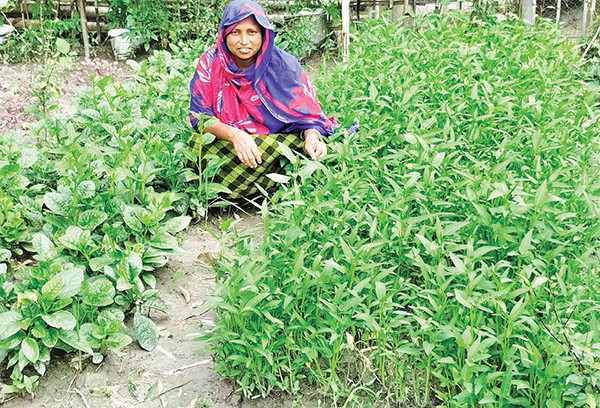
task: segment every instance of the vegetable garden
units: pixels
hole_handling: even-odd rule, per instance
[[[583,87],[578,49],[566,43],[555,26],[543,22],[532,28],[517,21],[471,21],[462,14],[419,21],[413,31],[380,20],[365,23],[347,61],[320,77],[317,85],[326,108],[350,124],[356,115],[362,130],[353,136],[340,132],[330,145],[333,152],[328,163],[299,162],[272,206],[264,206],[265,242],[256,247],[251,237],[236,236],[230,253],[224,254],[217,266],[218,288],[212,303],[221,316],[210,336],[222,373],[236,378],[245,393],[267,393],[274,388],[294,392],[306,380],[317,384],[341,406],[363,405],[370,400],[403,401],[409,394],[420,404],[432,397],[447,406],[595,406],[598,395],[598,313],[597,88]]]
[[[235,379],[245,396],[265,396],[273,391],[300,393],[313,386],[339,407],[412,405],[473,406],[595,407],[600,397],[599,264],[598,86],[585,81],[581,49],[567,42],[555,25],[542,21],[531,27],[516,18],[475,20],[459,12],[416,19],[412,28],[382,19],[358,23],[348,57],[320,73],[315,82],[323,109],[348,127],[358,119],[361,130],[351,135],[340,129],[329,141],[330,156],[318,163],[286,152],[292,163],[279,191],[261,204],[265,241],[256,243],[252,232],[238,232],[234,219],[223,223],[222,251],[215,263],[217,288],[209,303],[220,319],[200,339],[209,341],[220,374]],[[212,160],[199,176],[186,166],[186,143],[193,131],[188,124],[188,80],[204,43],[155,52],[147,61],[130,63],[137,74],[125,84],[111,83],[111,78],[92,78],[93,89],[83,92],[73,117],[39,115],[35,145],[23,143],[15,132],[1,135],[0,190],[1,196],[0,359],[10,370],[10,383],[2,393],[34,392],[56,350],[91,354],[95,363],[134,341],[150,351],[159,341],[158,328],[144,313],[150,309],[165,311],[154,274],[180,246],[176,236],[195,217],[202,217],[220,189],[210,180],[219,164]],[[33,265],[21,264],[22,257],[33,257]],[[122,323],[132,315],[132,331]]]

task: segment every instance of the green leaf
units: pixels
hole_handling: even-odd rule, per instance
[[[1,248],[0,249],[0,262],[5,262],[11,259],[11,251],[7,249]]]
[[[82,182],[77,186],[77,197],[85,199],[90,198],[94,196],[95,194],[95,185],[93,181],[87,180]]]
[[[134,287],[134,285],[126,280],[121,276],[119,276],[116,281],[116,289],[120,292],[128,291],[130,289]]]
[[[57,329],[51,328],[47,330],[47,334],[42,340],[43,344],[47,347],[50,348],[54,348],[57,342],[59,337],[59,333]]]
[[[454,291],[457,301],[467,308],[471,308],[473,306],[472,305],[471,301],[468,296],[464,291],[457,289],[454,290]]]
[[[519,247],[519,252],[521,256],[526,256],[527,252],[529,252],[530,251],[532,238],[533,230],[529,230],[528,232],[523,239]]]
[[[0,342],[0,348],[2,348],[10,350],[15,349],[18,347],[20,348],[21,343],[24,338],[27,337],[24,331],[23,332],[22,330],[17,333],[5,339]]]
[[[92,271],[96,272],[101,270],[107,266],[109,266],[114,263],[115,263],[115,259],[112,258],[108,256],[104,256],[100,257],[92,258],[89,263],[89,266]]]
[[[69,226],[66,231],[64,235],[59,238],[59,241],[67,248],[75,250],[79,250],[83,248],[86,244],[90,238],[90,232],[87,230],[83,230],[76,226]]]
[[[7,386],[3,387],[0,391],[1,394],[7,394],[16,393],[21,391],[17,386],[13,385],[9,386]]]
[[[86,339],[78,334],[74,331],[67,331],[61,328],[58,335],[59,339],[68,345],[78,350],[80,350],[93,356],[93,350],[89,345]]]
[[[135,252],[132,252],[127,258],[128,266],[129,268],[130,280],[132,280],[136,277],[142,272],[143,268],[143,262],[139,255]]]
[[[278,141],[278,144],[281,151],[285,158],[286,157],[290,162],[291,163],[296,163],[296,159],[297,155],[286,145]]]
[[[75,318],[71,313],[67,311],[62,310],[50,315],[42,315],[42,319],[50,326],[60,329],[68,330],[72,330],[76,327],[77,322]]]
[[[42,287],[42,293],[47,300],[52,300],[56,298],[59,294],[61,290],[63,285],[63,280],[59,277],[55,276]]]
[[[55,257],[50,255],[56,253],[54,244],[44,233],[39,233],[33,236],[32,243],[33,247],[36,252],[42,256],[44,260],[48,259],[52,259]]]
[[[164,300],[159,297],[156,294],[148,299],[143,303],[143,306],[146,307],[155,309],[164,313],[169,313],[169,308]]]
[[[176,217],[169,219],[166,223],[165,227],[167,232],[174,234],[179,232],[185,229],[189,224],[192,218],[188,216],[179,216],[181,217]]]
[[[56,276],[61,278],[63,283],[62,288],[57,298],[71,298],[80,292],[81,284],[84,279],[84,271],[83,267],[71,267],[58,273]]]
[[[547,201],[547,182],[545,179],[537,190],[535,197],[535,205],[538,207]]]
[[[287,183],[290,179],[290,177],[289,176],[276,173],[269,173],[271,174],[267,174],[267,177],[272,180],[278,183],[282,183],[283,184]]]
[[[54,193],[46,193],[44,196],[44,203],[50,210],[56,214],[66,216],[70,214],[73,202],[73,197],[64,194]]]
[[[527,305],[524,302],[525,298],[522,297],[513,307],[510,313],[509,318],[509,322],[514,322],[520,315],[524,313],[525,310]]]
[[[56,45],[58,52],[64,55],[68,55],[70,51],[70,45],[68,42],[61,38],[57,38],[56,43]]]
[[[34,363],[38,360],[39,356],[39,348],[36,340],[27,337],[22,341],[21,345],[21,349],[26,358],[32,363]]]
[[[95,352],[92,359],[93,364],[100,364],[104,359],[104,355],[100,353],[96,352]]]
[[[40,339],[46,337],[48,334],[48,332],[43,324],[37,324],[30,330],[30,334],[31,334],[35,337]]]
[[[83,229],[92,231],[103,223],[108,218],[108,214],[102,211],[96,209],[92,209],[83,212],[79,215],[77,223],[79,227]]]
[[[31,167],[37,161],[38,157],[38,151],[30,148],[23,148],[21,151],[21,156],[18,160],[17,162],[22,169]]]
[[[84,293],[83,300],[84,303],[95,307],[107,306],[113,303],[115,294],[115,289],[110,281],[104,278],[99,278],[91,283],[85,280],[82,282],[81,289]]]
[[[22,316],[18,313],[14,311],[9,311],[0,313],[0,340],[3,340],[13,335],[21,330],[21,324]]]
[[[154,248],[165,249],[175,249],[179,248],[179,245],[177,239],[166,234],[161,234],[153,237],[149,244]]]
[[[128,59],[126,62],[126,64],[130,66],[133,70],[134,71],[138,72],[141,70],[141,66],[134,60]]]
[[[155,289],[156,287],[156,279],[154,275],[146,273],[147,274],[142,275],[142,279],[150,288]]]
[[[546,282],[548,281],[548,278],[544,276],[537,276],[532,284],[532,286],[535,290],[536,289],[541,286]]]
[[[48,312],[51,312],[59,310],[71,304],[73,300],[69,297],[64,298],[56,299],[54,301],[48,310]]]
[[[386,295],[386,287],[385,283],[381,282],[376,282],[375,287],[377,299],[380,300],[380,301],[384,299]]]
[[[129,336],[123,333],[116,333],[111,335],[105,340],[105,344],[108,348],[113,349],[121,349],[131,344],[132,340]]]
[[[150,319],[144,316],[137,312],[134,316],[134,331],[136,339],[140,345],[144,350],[150,351],[154,349],[158,343],[159,335],[159,331],[155,323]]]
[[[137,216],[133,208],[126,206],[123,212],[123,218],[127,226],[137,233],[141,233],[143,230],[143,226],[141,222]]]

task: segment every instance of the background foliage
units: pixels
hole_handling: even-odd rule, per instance
[[[169,45],[195,41],[210,44],[215,42],[220,19],[227,0],[194,0],[190,1],[140,0],[109,0],[109,13],[101,19],[108,21],[108,28],[128,28],[135,43],[143,45],[146,51],[153,47],[167,48]],[[35,0],[31,16],[35,21],[20,33],[12,36],[6,43],[0,45],[0,62],[18,62],[28,58],[44,57],[56,51],[53,47],[57,38],[61,38],[74,45],[80,42],[81,27],[78,12],[72,16],[59,14],[57,0]],[[265,7],[268,12],[285,13],[286,18],[276,24],[276,30],[279,36],[277,44],[298,57],[304,57],[318,48],[311,40],[311,24],[303,20],[297,21],[288,17],[302,10],[311,10],[323,8],[337,16],[337,3],[326,2],[302,1],[293,3],[285,2],[270,2]],[[90,30],[91,44],[99,45],[107,40],[105,33],[99,38],[96,30]],[[4,10],[13,10],[18,3],[12,2]]]
[[[567,43],[555,26],[543,23],[529,27],[517,19],[472,21],[466,15],[456,14],[419,20],[413,30],[384,20],[361,23],[348,59],[316,81],[323,107],[348,125],[358,118],[362,130],[351,136],[342,130],[333,136],[327,165],[300,159],[274,202],[263,207],[265,242],[258,246],[250,234],[235,234],[235,222],[222,227],[231,232],[217,266],[218,286],[211,303],[221,316],[210,334],[220,373],[235,378],[247,395],[265,394],[274,389],[296,392],[304,381],[314,382],[340,406],[368,406],[375,398],[393,403],[409,398],[421,406],[427,405],[429,390],[447,406],[517,406],[554,407],[595,405],[599,398],[600,336],[598,329],[598,212],[599,208],[597,88],[583,87],[578,49]]]

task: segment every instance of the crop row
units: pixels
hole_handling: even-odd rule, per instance
[[[397,402],[410,398],[423,407],[431,396],[449,406],[518,406],[553,407],[594,405],[600,396],[600,334],[597,316],[600,305],[598,278],[599,195],[597,89],[586,89],[580,75],[582,64],[576,47],[567,43],[555,27],[540,21],[535,27],[522,24],[518,19],[474,21],[460,13],[418,20],[413,29],[381,20],[362,23],[346,60],[316,81],[323,107],[348,125],[358,118],[362,129],[352,136],[342,130],[332,137],[329,160],[321,164],[296,157],[290,176],[272,204],[264,204],[265,242],[259,245],[250,233],[236,234],[234,222],[228,226],[231,233],[217,265],[218,285],[212,304],[221,318],[205,337],[211,339],[220,372],[237,380],[246,395],[265,394],[274,389],[297,392],[305,381],[316,383],[336,404],[366,406],[376,399]]]
[[[159,52],[141,64],[131,62],[136,76],[123,84],[112,83],[112,77],[92,78],[92,90],[81,92],[79,104],[73,115],[42,116],[31,131],[39,137],[37,145],[25,144],[15,132],[0,135],[0,237],[0,322],[0,361],[12,370],[12,384],[2,389],[3,393],[34,391],[55,349],[92,353],[94,363],[100,363],[108,350],[116,351],[136,340],[145,349],[152,349],[158,340],[158,328],[143,312],[152,309],[167,313],[167,307],[159,296],[153,271],[167,262],[167,255],[180,251],[176,234],[186,228],[192,219],[187,213],[203,214],[208,196],[215,195],[208,183],[197,184],[198,176],[183,164],[185,160],[194,158],[187,152],[186,143],[193,131],[189,126],[188,113],[189,100],[187,83],[198,48],[178,50],[183,58],[174,59],[168,51]],[[135,312],[131,327],[124,324],[128,312]],[[39,98],[45,104],[37,110],[44,113],[52,101]],[[33,257],[34,263],[20,262]]]

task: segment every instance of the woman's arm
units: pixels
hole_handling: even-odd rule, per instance
[[[241,162],[252,168],[255,168],[262,163],[261,155],[253,138],[243,130],[218,122],[204,129],[204,132],[213,134],[217,138],[221,140],[227,141],[232,143],[237,155]]]
[[[314,159],[325,156],[327,153],[327,149],[326,144],[322,142],[320,138],[320,134],[317,130],[313,129],[308,129],[304,131],[305,144],[304,148],[311,158]]]

